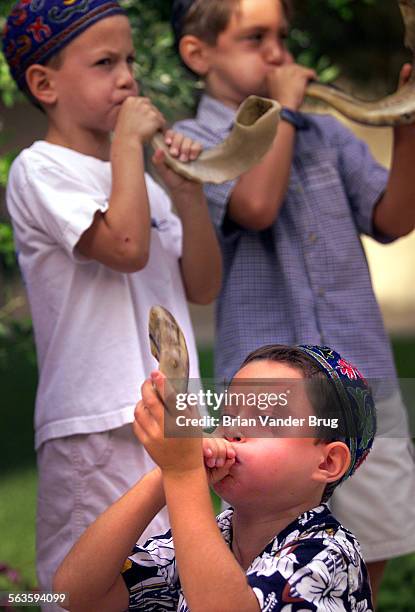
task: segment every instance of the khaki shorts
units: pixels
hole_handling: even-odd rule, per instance
[[[352,477],[336,490],[330,502],[330,506],[336,518],[355,534],[361,545],[364,559],[369,562],[389,559],[407,554],[415,551],[415,469],[414,448],[408,432],[405,408],[399,395],[395,394],[391,399],[377,402],[378,427],[380,432],[368,457]]]
[[[42,445],[38,452],[38,468],[39,474],[36,537],[38,582],[40,590],[51,591],[53,577],[60,563],[89,524],[112,503],[124,493],[146,473],[153,469],[154,464],[134,435],[130,424],[117,429],[100,433],[71,436],[48,441]],[[163,510],[154,520],[143,534],[141,541],[145,541],[151,535],[163,534],[169,527],[167,511]],[[62,609],[49,605],[45,610],[51,612]]]

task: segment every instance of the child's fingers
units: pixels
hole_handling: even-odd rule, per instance
[[[158,371],[153,371],[150,376],[153,389],[157,391],[159,398],[163,398],[165,396],[165,392],[166,378],[162,372]]]
[[[210,446],[205,446],[204,441],[203,442],[203,454],[205,458],[209,458],[213,456],[213,452]]]
[[[151,417],[152,418],[150,414],[146,408],[144,402],[141,400],[136,406],[135,410],[134,415],[135,422],[139,424],[140,431],[148,437],[148,423]]]
[[[187,162],[189,160],[193,143],[192,139],[188,138],[189,137],[184,137],[181,144],[179,160],[183,162]]]
[[[212,447],[214,444],[214,439],[204,437],[202,440],[202,446],[205,466],[212,469],[215,465],[215,453]]]
[[[136,419],[132,424],[134,433],[143,446],[145,446],[149,440],[147,433],[145,431],[139,423],[138,423]]]
[[[206,462],[207,466],[211,468],[215,467],[217,468],[221,467],[225,464],[226,458],[226,449],[225,445],[226,441],[221,438],[209,438],[209,444],[212,450],[212,457]]]
[[[139,428],[143,436],[145,436],[146,442],[151,442],[152,440],[156,440],[163,436],[163,420],[155,418],[153,412],[148,407],[142,399],[137,405],[135,412],[135,421]]]
[[[211,470],[209,475],[211,484],[215,484],[227,476],[228,476],[230,469],[235,462],[235,458],[231,459],[228,459],[222,467],[215,468]]]
[[[180,155],[183,141],[185,139],[184,135],[179,133],[173,132],[171,132],[171,142],[169,150],[170,154],[174,157],[178,157]]]
[[[163,150],[161,149],[157,149],[154,153],[152,157],[152,161],[154,165],[158,166],[162,165],[165,159],[165,154]]]
[[[164,412],[164,407],[160,398],[162,398],[164,393],[163,389],[164,383],[155,388],[153,386],[153,380],[147,380],[142,386],[141,390],[142,394],[142,399],[145,407],[156,421],[161,422],[163,418]],[[157,394],[156,390],[158,391],[159,395]]]
[[[169,146],[172,144],[174,135],[174,131],[170,129],[167,129],[164,135],[165,144]]]
[[[236,451],[232,444],[226,441],[226,459],[236,459]]]
[[[403,65],[403,66],[400,73],[399,86],[400,87],[401,87],[407,83],[412,73],[412,65],[408,63],[407,63]]]
[[[163,397],[164,393],[164,382],[162,382],[157,385],[156,386],[155,381],[152,376],[144,382],[141,388],[142,399],[147,407],[151,409],[160,403],[160,397]]]
[[[223,438],[217,438],[218,446],[218,454],[219,462],[217,462],[216,466],[219,467],[223,466],[227,460],[235,460],[236,456],[236,452],[233,446],[230,442]]]
[[[202,440],[202,444],[205,466],[209,468],[214,468],[216,465],[217,456],[218,448],[217,441],[215,438],[211,438],[203,437]]]
[[[196,160],[199,156],[201,153],[203,148],[202,144],[196,141],[192,141],[191,147],[190,148],[189,159],[192,160]]]

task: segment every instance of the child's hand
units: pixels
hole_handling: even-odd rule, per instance
[[[270,71],[267,77],[269,93],[270,97],[279,102],[282,106],[294,111],[298,110],[303,102],[305,91],[309,81],[316,78],[316,74],[314,70],[306,68],[292,62],[288,62]]]
[[[163,151],[157,150],[154,154],[152,160],[161,178],[170,192],[171,196],[175,198],[175,194],[186,195],[182,192],[186,192],[193,198],[196,196],[202,197],[203,188],[197,183],[186,179],[172,170],[164,163],[165,155]],[[202,151],[202,144],[170,129],[165,132],[165,142],[169,149],[170,155],[185,163],[197,159]]]
[[[187,179],[175,172],[165,164],[165,153],[159,148],[153,155],[152,160],[157,172],[164,183],[176,205],[180,216],[181,211],[179,207],[182,200],[188,209],[189,198],[194,203],[198,198],[201,202],[203,199],[203,188],[201,184]],[[194,155],[198,147],[189,149],[185,155]]]
[[[205,437],[202,440],[203,452],[204,460],[209,482],[210,485],[214,485],[228,475],[230,469],[235,462],[236,458],[236,452],[232,444],[223,438]]]
[[[169,129],[165,133],[165,143],[169,148],[169,152],[173,157],[177,157],[182,162],[186,162],[196,160],[199,156],[203,148],[201,144],[182,134]]]
[[[115,137],[127,138],[137,138],[141,144],[149,142],[156,132],[165,128],[166,122],[162,114],[151,102],[148,98],[140,97],[130,96],[123,103],[118,116],[114,134]]]
[[[176,414],[168,414],[160,398],[164,397],[164,388],[166,380],[162,373],[158,371],[152,373],[151,379],[145,381],[142,387],[142,400],[137,404],[135,412],[135,420],[133,424],[134,433],[163,473],[167,472],[182,473],[203,467],[203,461],[201,439],[201,433],[194,432],[195,436],[190,438],[180,437],[176,427],[177,437],[174,436]],[[165,427],[169,426],[169,437],[165,437]]]

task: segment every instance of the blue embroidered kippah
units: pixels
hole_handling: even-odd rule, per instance
[[[104,18],[119,14],[125,14],[125,12],[116,0],[21,0],[14,5],[7,20],[3,35],[3,51],[14,79],[20,88],[24,90],[25,82],[25,72],[29,66],[36,63],[43,64],[75,38],[95,23]]]
[[[344,441],[349,448],[351,456],[350,466],[340,481],[328,485],[326,492],[328,497],[336,486],[351,476],[366,458],[373,444],[376,428],[376,412],[373,397],[369,386],[364,378],[357,368],[345,360],[335,351],[328,347],[301,345],[297,347],[311,357],[334,386],[340,403],[346,426],[346,434]]]

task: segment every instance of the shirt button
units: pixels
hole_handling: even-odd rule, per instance
[[[324,297],[326,292],[325,291],[323,288],[319,288],[317,293],[318,293],[319,298],[320,297]]]
[[[312,232],[309,235],[309,240],[311,244],[314,244],[318,239],[318,237],[316,233]]]

